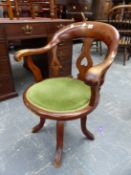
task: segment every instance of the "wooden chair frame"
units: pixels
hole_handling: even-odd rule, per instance
[[[15,59],[20,62],[23,58],[31,60],[31,56],[47,52],[52,50],[52,61],[50,66],[52,67],[54,76],[58,78],[61,67],[60,61],[57,56],[57,46],[59,42],[75,38],[86,38],[82,47],[82,51],[78,57],[76,64],[79,71],[77,78],[83,81],[91,87],[91,98],[88,106],[78,111],[74,112],[58,113],[60,112],[49,112],[37,107],[29,102],[26,97],[26,93],[28,89],[25,91],[23,97],[25,105],[32,111],[40,117],[40,123],[32,129],[32,132],[37,132],[42,128],[44,124],[46,119],[51,119],[57,121],[56,130],[57,128],[56,135],[56,143],[55,166],[58,167],[61,165],[61,158],[63,146],[64,132],[64,121],[72,120],[76,119],[80,119],[81,123],[81,129],[83,133],[88,139],[93,140],[94,138],[93,134],[86,128],[87,115],[95,109],[99,101],[99,96],[100,88],[104,82],[104,78],[107,71],[114,59],[117,52],[117,48],[119,40],[119,35],[117,30],[113,27],[111,25],[97,22],[86,21],[88,22],[81,22],[72,24],[65,27],[61,29],[57,32],[55,34],[49,43],[45,46],[41,48],[35,49],[27,49],[16,52]],[[95,38],[102,41],[107,45],[108,49],[107,53],[103,62],[99,64],[94,66],[92,58],[89,51],[92,43]],[[81,63],[84,58],[87,58],[88,65],[82,65]],[[36,76],[38,74],[33,74]],[[41,80],[38,77],[37,79]]]

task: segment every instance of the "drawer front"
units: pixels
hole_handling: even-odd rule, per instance
[[[8,76],[6,77],[7,76],[3,77],[0,77],[0,96],[2,96],[2,95],[10,93],[12,91],[13,87],[11,80]]]
[[[0,77],[4,75],[8,75],[10,73],[9,62],[7,59],[0,59]]]
[[[89,3],[85,4],[73,4],[68,6],[67,9],[68,12],[84,12],[92,10],[91,9],[91,7],[87,4]]]
[[[8,38],[19,38],[17,39],[22,38],[27,38],[31,37],[35,36],[33,37],[43,36],[43,35],[47,36],[47,28],[48,24],[44,23],[46,24],[42,23],[44,24],[32,23],[28,23],[30,24],[7,24],[6,29],[6,34]]]

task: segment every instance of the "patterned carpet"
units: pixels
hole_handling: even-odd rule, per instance
[[[12,56],[11,57],[16,89],[19,94],[18,97],[7,100],[0,103],[0,175],[131,175],[131,59],[127,62],[126,66],[122,66],[122,52],[117,55],[117,56],[112,66],[107,75],[105,83],[101,91],[101,98],[100,103],[94,112],[89,115],[88,122],[88,126],[95,136],[95,140],[93,141],[86,140],[80,129],[79,120],[67,122],[65,127],[64,150],[62,164],[61,168],[57,169],[53,166],[55,147],[55,125],[54,121],[47,121],[44,128],[38,134],[32,134],[30,131],[32,127],[38,122],[38,118],[25,107],[22,100],[22,94],[24,90],[33,80],[32,75],[22,67],[22,64],[14,62]],[[73,58],[78,54],[81,48],[80,43],[74,46]],[[102,59],[93,48],[92,53],[93,53],[95,62]],[[75,59],[73,60],[73,73],[75,77],[77,71],[74,65]],[[104,46],[103,54],[106,50]]]

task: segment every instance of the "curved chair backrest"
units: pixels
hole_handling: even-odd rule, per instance
[[[109,48],[114,48],[116,46],[116,42],[118,39],[118,34],[117,30],[113,27],[107,24],[99,22],[88,21],[86,22],[80,22],[74,23],[63,28],[57,32],[55,34],[51,41],[55,43],[59,42],[63,40],[79,38],[91,38],[100,40],[104,42],[105,42],[106,46],[107,44]]]
[[[105,63],[109,65],[106,67],[109,67],[113,60],[116,53],[119,39],[119,35],[117,30],[112,26],[111,25],[99,22],[88,21],[86,22],[82,22],[74,23],[63,28],[57,32],[55,34],[49,44],[50,44],[53,46],[55,46],[62,41],[79,38],[81,38],[85,39],[84,42],[83,46],[82,51],[79,56],[77,60],[77,67],[80,73],[79,73],[78,77],[82,79],[84,79],[86,71],[91,67],[93,66],[93,61],[89,51],[91,46],[92,41],[95,39],[102,41],[106,44],[108,48],[108,52],[105,59],[108,61]],[[52,65],[59,62],[57,58],[57,47],[54,47],[53,52],[53,61]],[[87,60],[88,65],[81,65],[81,63],[84,58],[88,59]]]

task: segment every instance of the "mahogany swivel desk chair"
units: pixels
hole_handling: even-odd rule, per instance
[[[81,129],[83,133],[88,139],[93,140],[94,138],[93,134],[86,128],[87,115],[95,109],[99,101],[99,95],[101,87],[104,82],[104,78],[106,73],[108,69],[112,63],[116,54],[119,40],[119,35],[117,30],[113,27],[111,25],[97,22],[86,21],[88,22],[82,22],[74,23],[63,28],[56,32],[50,42],[45,46],[41,48],[35,49],[27,49],[16,52],[16,60],[19,61],[25,59],[29,56],[35,55],[47,52],[52,50],[52,61],[51,65],[54,70],[55,77],[46,79],[42,81],[38,82],[26,89],[23,96],[24,102],[29,109],[40,117],[40,123],[33,128],[32,132],[36,132],[40,130],[43,126],[46,119],[56,120],[56,141],[55,166],[58,167],[61,165],[61,161],[63,145],[64,131],[64,122],[69,120],[80,119],[81,123]],[[81,52],[77,60],[76,65],[79,71],[77,79],[69,77],[59,77],[59,72],[61,68],[60,62],[57,56],[57,45],[62,41],[72,39],[74,38],[88,38],[89,40],[85,39],[83,45]],[[107,46],[108,49],[105,57],[103,62],[94,66],[92,58],[89,51],[94,38],[104,42]],[[82,65],[82,61],[85,57],[88,63],[87,65]]]

